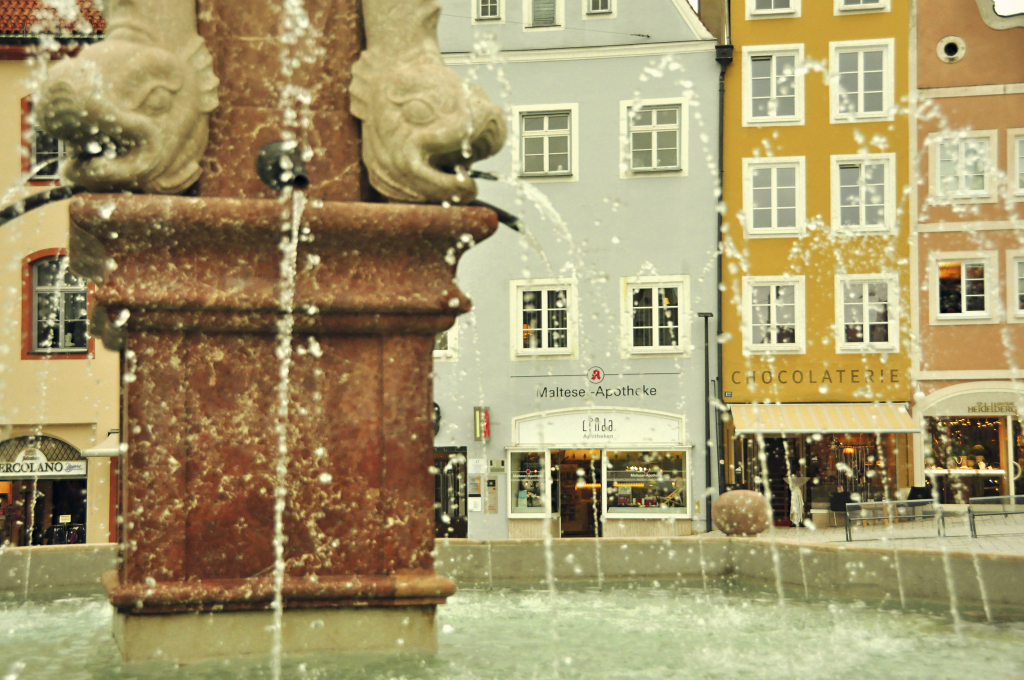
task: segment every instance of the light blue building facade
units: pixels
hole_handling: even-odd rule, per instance
[[[434,447],[444,456],[465,454],[465,479],[445,481],[446,488],[467,487],[465,499],[457,490],[438,512],[473,539],[555,536],[669,536],[704,530],[709,487],[718,489],[716,442],[712,442],[712,483],[707,484],[705,387],[718,377],[715,318],[710,318],[710,370],[705,373],[705,322],[698,313],[718,313],[717,204],[720,71],[713,38],[686,0],[443,0],[439,34],[446,62],[507,109],[509,137],[504,152],[476,167],[500,176],[500,181],[479,180],[481,199],[522,217],[519,234],[503,225],[495,236],[469,250],[459,265],[458,283],[475,305],[439,343],[435,355],[435,401],[441,416]],[[710,413],[710,437],[715,438],[715,413]]]

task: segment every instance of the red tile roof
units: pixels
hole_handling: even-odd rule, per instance
[[[0,0],[0,38],[40,34],[85,35],[105,32],[105,22],[98,8],[98,0],[77,0],[77,11],[74,0]]]

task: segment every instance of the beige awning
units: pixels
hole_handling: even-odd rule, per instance
[[[815,433],[911,433],[920,431],[913,424],[905,404],[733,404],[730,409],[737,434],[774,433],[796,434]]]

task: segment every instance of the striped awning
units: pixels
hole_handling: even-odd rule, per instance
[[[833,404],[733,404],[730,409],[737,434],[773,433],[797,434],[811,433],[912,433],[920,430],[913,424],[905,404],[837,403]]]

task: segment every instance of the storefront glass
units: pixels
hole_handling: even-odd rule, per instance
[[[1007,442],[1006,419],[999,417],[964,417],[927,418],[930,449],[925,456],[925,472],[927,483],[938,488],[940,503],[967,503],[970,498],[1009,494],[1007,475]]]
[[[607,508],[609,515],[658,514],[662,513],[683,514],[688,513],[688,472],[685,451],[643,451],[611,452],[607,454],[606,472]]]
[[[511,493],[510,506],[512,514],[544,514],[543,492],[545,459],[545,452],[510,452],[510,479]]]

